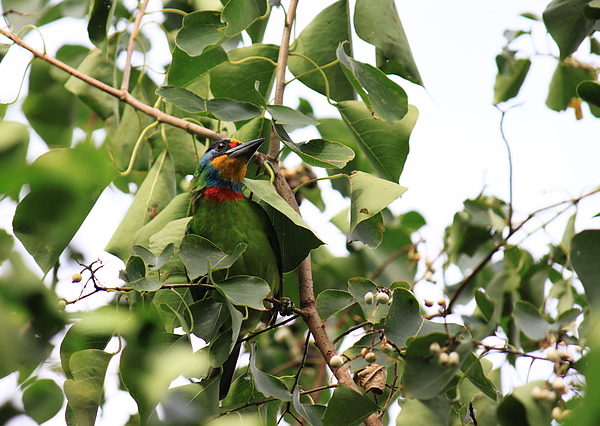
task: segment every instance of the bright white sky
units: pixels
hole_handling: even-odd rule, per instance
[[[398,213],[416,209],[425,216],[430,226],[425,232],[431,256],[440,249],[443,231],[466,198],[474,198],[485,186],[485,193],[508,200],[508,170],[506,150],[499,131],[500,112],[491,105],[496,68],[494,59],[505,43],[503,32],[507,29],[534,29],[535,39],[524,38],[515,45],[527,52],[557,53],[557,48],[542,26],[518,16],[522,12],[532,12],[540,16],[549,0],[509,0],[501,2],[484,2],[477,0],[450,2],[443,0],[420,1],[396,0],[398,10],[427,90],[393,77],[409,93],[409,102],[420,109],[420,116],[411,138],[411,150],[400,183],[410,189],[393,207]],[[512,151],[514,170],[514,204],[517,220],[533,210],[584,193],[598,185],[598,161],[600,157],[599,120],[592,117],[584,105],[584,120],[576,121],[572,110],[560,113],[548,110],[544,103],[548,85],[557,62],[548,56],[534,58],[530,73],[518,98],[508,104],[521,104],[508,112],[505,119],[505,132]],[[104,279],[113,283],[121,262],[102,251],[127,209],[130,198],[109,187],[75,238],[75,246],[86,253],[87,261],[100,257],[108,262]],[[0,66],[0,103],[14,100],[28,55],[13,48],[9,57]],[[82,43],[86,40],[85,25],[71,21],[42,28],[48,50],[52,54],[65,40]],[[287,104],[295,108],[299,94],[310,99],[318,117],[337,116],[336,110],[325,103],[323,97],[302,89],[299,85],[291,85],[285,95]],[[334,232],[313,214],[313,210],[308,205],[304,210],[307,219],[336,254],[343,252],[344,237]],[[590,218],[600,211],[600,196],[580,203],[577,230],[598,226],[598,219]],[[333,0],[300,0],[297,25],[301,28]],[[70,275],[76,270],[61,270],[60,294],[71,300],[79,294],[80,287],[70,283]],[[0,227],[10,230],[15,207],[5,200],[0,205]],[[372,62],[374,56],[370,47],[364,43],[355,45],[356,59]],[[274,15],[266,42],[280,43],[281,26]],[[330,205],[325,213],[329,218],[341,209],[336,193],[326,192]],[[532,240],[529,247],[538,254],[545,252],[546,237]],[[34,138],[31,145],[30,161],[42,153],[44,145]],[[549,228],[555,240],[560,239],[566,218]],[[317,131],[308,129],[293,135],[300,141],[317,136]],[[9,110],[6,120],[24,121],[17,107]],[[95,306],[103,299],[99,295],[94,302],[82,301],[77,309]],[[40,47],[39,36],[30,34],[27,39]],[[146,32],[150,35],[160,30],[154,25],[147,25]],[[157,10],[157,2],[152,0],[147,10]],[[0,381],[0,396],[8,384]],[[115,424],[113,419],[98,424]]]

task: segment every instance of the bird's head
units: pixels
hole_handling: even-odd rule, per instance
[[[266,139],[260,138],[245,143],[232,139],[223,139],[216,142],[209,147],[198,164],[191,184],[192,192],[200,193],[213,198],[217,195],[220,200],[226,200],[230,198],[240,198],[242,193],[242,182],[246,174],[248,162]]]

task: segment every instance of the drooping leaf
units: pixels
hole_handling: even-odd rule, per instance
[[[350,224],[351,234],[361,222],[371,218],[379,213],[391,203],[401,196],[407,189],[390,181],[384,180],[363,172],[357,172],[350,175],[351,193],[351,215]]]
[[[372,248],[377,248],[383,240],[385,229],[382,212],[379,212],[374,215],[366,219],[359,222],[349,235],[349,242],[360,241]]]
[[[391,124],[401,120],[408,112],[408,99],[406,93],[401,87],[391,80],[380,70],[371,65],[358,61],[347,55],[344,49],[344,44],[340,44],[336,52],[337,56],[341,63],[343,71],[362,99],[366,106],[372,113],[374,117],[382,119]]]
[[[545,338],[549,330],[550,326],[546,320],[541,315],[538,309],[530,303],[525,301],[517,301],[515,304],[514,317],[516,325],[520,328],[522,332],[530,338],[536,340],[541,340]]]
[[[293,405],[297,412],[313,426],[321,426],[324,413],[327,407],[323,405],[311,404],[302,404],[300,400],[300,387],[295,387],[293,394]]]
[[[272,396],[283,401],[292,401],[292,396],[285,384],[282,380],[275,376],[266,373],[258,369],[256,365],[256,345],[254,342],[251,347],[250,363],[250,367],[256,388],[266,396]]]
[[[347,80],[339,64],[333,65],[321,70],[316,70],[316,66],[321,67],[336,61],[336,49],[340,43],[351,39],[350,33],[347,0],[340,0],[323,10],[306,26],[290,49],[292,54],[288,61],[290,71],[303,83],[310,88],[322,94],[327,95],[333,100],[340,101],[354,98],[354,91],[352,86]]]
[[[166,398],[161,402],[164,412],[164,422],[170,424],[202,424],[209,421],[219,413],[219,379],[216,377],[198,382],[170,388],[167,393]]]
[[[393,293],[391,306],[385,322],[385,327],[386,337],[400,347],[406,346],[407,341],[410,337],[421,336],[437,332],[442,333],[446,333],[446,326],[442,323],[433,322],[424,318],[420,311],[418,302],[413,294],[407,290],[402,288],[396,288]],[[452,335],[456,335],[465,331],[464,327],[457,324],[449,323],[448,329]]]
[[[307,142],[297,143],[292,140],[283,127],[279,124],[274,124],[275,129],[283,142],[306,163],[313,166],[328,168],[340,168],[345,166],[348,162],[354,158],[355,154],[352,149],[338,142],[329,141],[324,139],[312,139]]]
[[[176,37],[176,43],[178,47],[192,57],[200,55],[214,47],[220,45],[229,38],[223,34],[222,29],[226,27],[225,23],[221,22],[221,14],[216,11],[206,10],[204,11],[198,11],[188,14],[184,17],[182,26]]]
[[[246,249],[246,243],[240,243],[231,255],[226,254],[210,241],[203,237],[194,234],[184,235],[179,253],[190,278],[194,279],[207,274],[209,270],[214,270],[228,268],[233,264]]]
[[[592,306],[597,305],[600,300],[600,264],[598,260],[600,257],[600,230],[584,230],[573,237],[571,245],[571,261],[584,287],[587,298]]]
[[[193,317],[187,321],[193,322],[193,333],[208,342],[213,341],[222,326],[230,316],[229,311],[224,303],[218,302],[211,298],[208,298],[194,302],[189,308],[192,316]]]
[[[546,105],[551,109],[557,111],[563,111],[568,107],[572,99],[577,97],[577,87],[582,82],[595,79],[595,72],[579,67],[574,66],[567,61],[558,64],[550,83],[549,92],[546,101]]]
[[[193,113],[209,112],[219,120],[232,122],[250,119],[260,115],[261,112],[259,108],[249,103],[241,102],[231,99],[218,98],[206,100],[183,87],[169,86],[162,86],[157,89],[156,93],[169,101],[182,110]]]
[[[375,120],[363,102],[353,101],[347,101],[336,104],[345,123],[356,139],[360,148],[380,177],[396,182],[400,179],[409,150],[409,138],[416,121],[418,113],[415,107],[409,105],[409,112],[401,121],[391,124],[381,120]]]
[[[98,47],[101,47],[107,38],[109,28],[111,24],[111,19],[114,12],[113,0],[93,0],[87,28],[90,40]]]
[[[64,384],[64,390],[68,400],[67,413],[71,413],[76,420],[77,424],[86,425],[94,425],[98,409],[102,401],[103,391],[103,386],[108,364],[114,355],[97,349],[87,349],[74,353],[69,362],[69,367],[73,375],[73,379],[67,379]]]
[[[183,50],[177,47],[173,51],[173,58],[167,73],[167,80],[169,85],[174,86],[184,86],[203,75],[228,59],[227,54],[220,45],[198,56],[191,56]]]
[[[65,89],[63,81],[57,81],[51,72],[52,66],[45,61],[37,60],[32,63],[29,82],[29,89],[28,94],[23,103],[23,112],[33,128],[50,148],[64,148],[71,147],[76,117],[77,100],[74,95]]]
[[[157,158],[148,174],[139,188],[131,205],[122,221],[113,235],[106,248],[107,251],[123,259],[127,259],[134,243],[145,245],[143,241],[136,241],[136,237],[141,228],[148,223],[162,211],[175,195],[175,176],[173,160],[165,150],[161,156]]]
[[[587,18],[583,13],[584,7],[590,0],[553,0],[547,6],[542,16],[546,28],[559,47],[560,51],[560,60],[562,61],[576,51],[581,43],[590,33],[594,25],[595,21]]]
[[[499,423],[503,426],[523,426],[547,424],[551,424],[551,410],[554,403],[534,398],[532,390],[536,386],[541,388],[545,386],[545,382],[541,381],[532,381],[524,385],[517,387],[508,395],[506,395],[498,407],[497,414]]]
[[[498,69],[498,73],[496,77],[494,88],[494,95],[493,104],[496,105],[517,96],[531,66],[531,61],[528,59],[515,59],[511,56],[499,55],[496,58]]]
[[[39,424],[41,424],[49,420],[59,412],[63,404],[64,399],[62,390],[54,380],[48,379],[37,379],[31,386],[27,387],[23,393],[23,402],[25,413]]]
[[[376,404],[368,398],[353,390],[345,385],[338,385],[335,389],[323,416],[323,424],[334,426],[349,426],[358,425],[378,408]]]
[[[114,115],[117,103],[116,99],[107,93],[71,75],[65,84],[65,88],[78,97],[104,120]],[[108,59],[100,49],[92,49],[81,64],[77,69],[82,73],[95,78],[103,83],[113,86],[114,72],[115,65],[108,54]]]
[[[22,185],[25,181],[25,174],[27,167],[26,155],[29,143],[29,133],[27,127],[21,123],[10,121],[0,121],[0,194],[6,194],[17,200],[19,195],[19,191]]]
[[[377,286],[370,280],[365,278],[358,277],[352,278],[348,281],[348,291],[358,303],[362,310],[363,311],[364,319],[374,324],[378,324],[388,313],[391,305],[385,304],[380,304],[375,300],[369,305],[365,300],[365,294],[371,292],[374,296],[377,291]]]
[[[111,163],[105,152],[87,144],[81,144],[73,148],[56,149],[40,156],[30,167],[28,181],[31,191],[19,204],[13,220],[13,227],[15,234],[45,273],[49,271],[84,221],[100,194],[112,179],[115,173]]]
[[[281,125],[317,125],[320,123],[314,119],[309,117],[301,112],[295,109],[282,105],[267,105],[266,108],[269,113],[272,117],[274,122]]]
[[[396,424],[399,425],[438,424],[448,424],[450,420],[451,405],[449,400],[442,396],[429,399],[400,399],[399,403],[402,409],[396,419]]]
[[[492,363],[488,359],[477,357],[474,353],[469,353],[465,362],[461,365],[461,369],[471,383],[485,395],[493,401],[497,401],[500,394],[494,385],[494,384],[486,375],[486,371],[484,371],[483,363],[487,363],[487,374],[492,367]]]
[[[272,186],[269,181],[254,180],[245,178],[244,183],[253,194],[256,197],[266,205],[261,204],[269,217],[277,233],[282,254],[282,265],[284,273],[296,269],[300,263],[307,257],[311,250],[316,248],[323,243],[306,224],[300,215],[296,212],[280,197]],[[295,237],[290,238],[291,234]]]
[[[241,306],[246,306],[256,310],[264,310],[263,299],[268,296],[270,292],[270,288],[268,283],[262,279],[257,277],[243,276],[235,276],[226,280],[215,283],[216,288],[234,305]]]
[[[255,44],[250,46],[234,49],[228,51],[229,61],[222,63],[211,71],[210,89],[215,97],[233,99],[238,101],[250,103],[257,106],[265,106],[265,98],[269,95],[274,80],[275,66],[278,56],[279,46],[267,44]]]
[[[223,32],[224,35],[228,37],[232,37],[244,30],[256,20],[260,15],[260,10],[257,0],[231,0],[226,3],[221,16],[221,20],[227,24]]]
[[[422,81],[415,62],[404,30],[396,8],[395,2],[391,0],[378,1],[374,2],[369,0],[357,0],[354,15],[354,25],[358,36],[365,41],[377,47],[377,67],[387,74],[396,74],[414,83],[423,85]]]
[[[317,305],[320,318],[325,321],[332,315],[354,304],[356,301],[350,293],[342,290],[328,289],[319,294],[317,298]]]
[[[445,364],[439,363],[439,358],[429,350],[430,346],[434,341],[442,347],[448,343],[448,336],[443,332],[434,333],[416,337],[408,343],[406,354],[404,374],[403,380],[404,386],[404,390],[408,396],[421,399],[428,399],[440,396],[445,388],[452,380],[475,346],[467,341],[455,347],[451,347],[452,351],[458,352],[460,362],[456,365]]]
[[[600,108],[600,84],[596,81],[583,81],[576,87],[577,95],[590,104]]]

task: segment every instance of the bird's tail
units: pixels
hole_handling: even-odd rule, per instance
[[[241,342],[237,342],[229,356],[221,367],[215,368],[209,373],[207,379],[214,377],[220,374],[219,393],[219,399],[222,400],[226,397],[230,389],[235,371],[241,348]]]

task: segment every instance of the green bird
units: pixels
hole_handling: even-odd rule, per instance
[[[242,182],[246,174],[248,162],[266,139],[261,138],[244,143],[234,139],[223,139],[216,142],[205,152],[196,169],[190,187],[192,214],[186,233],[199,235],[209,240],[224,252],[231,254],[240,243],[247,243],[247,249],[228,270],[228,276],[243,275],[255,276],[263,279],[269,284],[272,295],[279,299],[281,295],[282,285],[282,274],[281,257],[277,237],[269,219],[264,210],[257,204],[242,194]],[[227,395],[235,369],[241,345],[238,341],[223,367],[220,385],[220,399]],[[250,310],[240,332],[240,338],[255,328],[261,321],[268,322],[275,319],[273,314]],[[206,296],[201,289],[193,288],[192,295],[195,301]],[[212,277],[217,280],[224,278],[223,275],[216,274]]]

